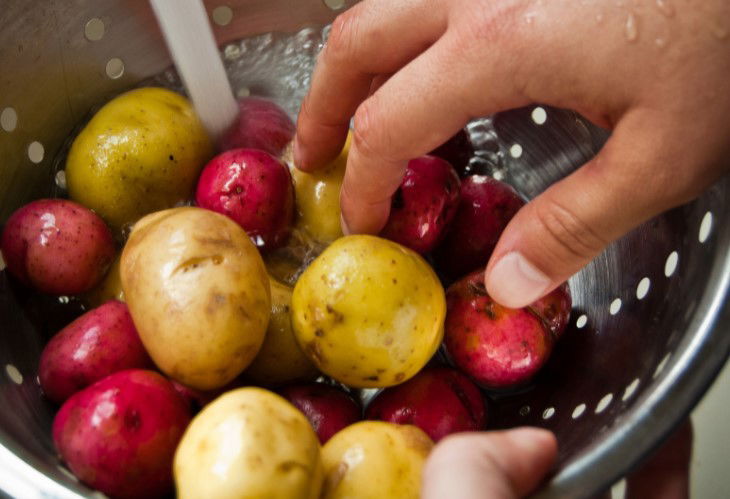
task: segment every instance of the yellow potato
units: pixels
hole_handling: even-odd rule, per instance
[[[301,412],[278,395],[262,389],[249,387],[230,391],[209,404],[195,417],[186,431],[177,449],[174,460],[174,473],[178,499],[252,499],[267,498],[318,499],[323,477],[319,442],[309,422]]]
[[[249,365],[262,345],[270,314],[270,293],[267,273],[259,253],[242,228],[225,216],[199,208],[188,207],[172,209],[152,214],[141,220],[134,229],[124,249],[121,260],[121,278],[127,304],[142,341],[151,357],[164,373],[188,386],[202,390],[216,389],[231,381]]]
[[[349,133],[343,149],[339,156],[328,166],[313,173],[305,173],[295,168],[291,169],[295,188],[297,212],[298,216],[296,226],[304,229],[316,240],[327,243],[343,236],[340,224],[340,190],[344,176],[351,139],[351,133]]]
[[[321,371],[347,385],[364,388],[392,386],[411,378],[429,361],[441,342],[446,308],[444,291],[434,272],[420,255],[396,243],[373,236],[357,235],[340,238],[330,245],[304,272],[295,286],[292,302],[292,322],[297,339],[305,352]]]
[[[191,197],[200,171],[213,152],[212,144],[191,105],[183,96],[162,88],[140,88],[123,94],[110,101],[98,111],[73,142],[66,162],[66,177],[70,198],[96,211],[116,230],[151,212],[171,207]]]
[[[120,272],[120,254],[115,259],[102,282],[84,296],[84,302],[91,308],[97,307],[110,300],[125,301],[124,293],[122,288]]]
[[[322,453],[325,478],[322,499],[417,499],[420,494],[421,476],[424,463],[433,445],[429,437],[417,427],[383,422],[363,421],[347,427],[336,434],[323,446]]]
[[[291,304],[292,288],[280,283],[272,278],[270,282],[271,286],[271,317],[264,342],[257,356],[245,372],[246,377],[257,384],[266,385],[278,385],[293,381],[306,380],[311,380],[317,377],[318,371],[302,351],[297,342],[291,326]]]

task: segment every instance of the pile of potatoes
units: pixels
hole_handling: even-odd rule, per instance
[[[141,88],[122,94],[103,106],[74,140],[66,164],[69,199],[40,199],[17,210],[4,225],[0,246],[9,273],[22,284],[48,294],[80,296],[89,310],[56,334],[46,346],[39,361],[39,380],[45,396],[61,406],[53,424],[53,439],[62,460],[85,483],[113,497],[161,497],[175,488],[179,497],[407,498],[419,496],[422,466],[434,442],[454,432],[485,429],[488,415],[482,390],[503,390],[526,384],[545,362],[567,324],[571,306],[567,285],[522,311],[506,309],[493,302],[483,287],[483,268],[501,231],[523,202],[511,187],[465,169],[462,135],[433,154],[412,160],[393,202],[391,217],[379,236],[341,234],[339,196],[349,146],[326,168],[310,175],[297,170],[287,158],[295,127],[287,115],[272,102],[257,98],[241,99],[239,119],[223,138],[218,155],[186,98],[163,88]],[[358,389],[382,389],[363,409]]]

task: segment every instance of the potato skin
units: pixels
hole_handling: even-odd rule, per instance
[[[38,375],[39,381],[45,396],[60,404],[73,394],[110,374],[123,370],[137,368],[141,369],[152,368],[152,362],[142,344],[127,307],[124,303],[112,300],[84,314],[57,333],[44,348],[39,361]]]
[[[165,374],[190,387],[201,390],[215,389],[228,383],[247,367],[260,349],[270,316],[270,294],[268,278],[262,259],[243,229],[226,217],[200,208],[186,207],[155,213],[141,220],[134,229],[123,251],[121,263],[121,279],[126,300],[143,343],[155,363]]]
[[[75,139],[69,152],[66,165],[67,184],[70,197],[97,212],[116,230],[154,211],[172,207],[178,202],[190,198],[200,171],[213,152],[212,145],[190,102],[182,96],[164,88],[139,88],[117,96],[99,110]]]
[[[0,249],[9,272],[23,283],[43,293],[58,295],[71,295],[86,292],[100,282],[114,257],[115,249],[112,234],[101,218],[86,207],[72,201],[60,199],[40,199],[23,206],[13,213],[7,221],[0,236]]]
[[[321,499],[338,499],[342,498],[373,499],[395,498],[402,499],[417,499],[420,495],[422,469],[433,443],[425,433],[415,426],[371,421],[364,421],[350,426],[339,432],[329,440],[322,450],[325,480]]]
[[[178,499],[223,499],[272,498],[315,499],[319,497],[323,477],[319,442],[307,419],[300,411],[276,394],[259,388],[247,387],[228,392],[205,407],[194,419],[183,436],[174,458],[174,473]]]
[[[306,173],[296,168],[291,168],[292,177],[294,184],[297,215],[296,227],[305,230],[316,240],[323,243],[328,243],[343,236],[340,223],[340,191],[345,171],[351,140],[351,133],[349,133],[344,147],[339,156],[323,169],[310,173]]]
[[[291,304],[292,288],[270,277],[271,297],[271,317],[263,344],[258,354],[244,373],[245,377],[257,384],[267,386],[274,386],[295,381],[313,380],[318,376],[319,372],[301,349],[296,340],[291,324]]]
[[[328,247],[304,272],[295,286],[292,303],[292,324],[301,347],[320,370],[346,385],[363,388],[391,386],[405,381],[413,376],[429,361],[441,342],[446,308],[444,290],[430,266],[416,253],[396,243],[373,236],[357,235],[340,238]]]

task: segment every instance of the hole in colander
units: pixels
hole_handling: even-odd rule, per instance
[[[543,125],[547,120],[547,113],[545,109],[541,107],[537,107],[532,110],[531,117],[534,123],[538,125]]]
[[[519,410],[519,414],[522,416],[527,416],[530,412],[530,406],[528,405],[524,405],[526,406],[522,406]]]
[[[583,412],[584,414],[586,407],[586,403],[582,403],[577,406],[576,406],[571,415],[573,419],[576,419],[583,415]]]
[[[615,315],[620,311],[622,304],[622,302],[620,298],[615,298],[611,303],[609,307],[609,311],[611,315]]]
[[[105,27],[104,23],[101,19],[97,18],[91,18],[86,24],[84,29],[84,33],[87,40],[92,41],[98,41],[102,39],[105,33]]]
[[[509,150],[509,154],[514,158],[518,158],[522,156],[523,150],[522,146],[519,144],[513,144]]]
[[[121,77],[124,73],[124,62],[119,58],[112,58],[107,62],[106,67],[106,72],[107,76],[111,79],[117,79]]]
[[[595,413],[598,414],[602,412],[609,406],[613,399],[613,395],[612,393],[608,393],[600,400],[595,409]]]
[[[650,288],[651,282],[648,277],[644,277],[638,284],[636,290],[636,295],[637,299],[641,300],[647,295]]]
[[[12,382],[19,385],[23,383],[23,376],[19,370],[15,366],[11,364],[6,364],[5,369],[6,373]]]
[[[243,98],[247,97],[251,95],[251,90],[247,87],[241,87],[236,93],[237,97],[239,98]]]
[[[678,265],[678,260],[679,256],[677,252],[673,251],[667,258],[665,265],[664,272],[666,277],[669,277],[674,274]]]
[[[584,327],[587,323],[588,317],[584,314],[579,316],[576,320],[576,327],[580,329]]]
[[[622,397],[622,401],[627,401],[636,391],[640,383],[640,379],[636,378],[627,386]]]
[[[10,107],[6,107],[0,114],[0,126],[4,131],[9,132],[14,131],[17,125],[17,114],[14,108]]]
[[[553,407],[549,407],[544,410],[542,414],[542,418],[545,420],[550,419],[554,415],[556,411]]]
[[[323,0],[323,2],[326,6],[332,10],[337,10],[342,9],[345,5],[345,0]]]
[[[29,144],[27,151],[28,157],[32,163],[38,164],[43,161],[44,155],[44,148],[42,144],[38,141],[34,141]]]
[[[70,302],[70,298],[68,296],[62,295],[63,296],[59,296],[58,299],[59,303],[63,304],[67,304]]]
[[[702,219],[698,235],[698,239],[700,243],[704,243],[708,238],[710,234],[712,227],[713,221],[713,217],[712,213],[708,211],[705,214]]]
[[[58,188],[65,190],[67,188],[65,171],[64,170],[60,170],[56,173],[55,178],[55,182]]]
[[[662,359],[657,366],[653,375],[653,378],[656,378],[664,369],[671,355],[671,353],[667,353]]]
[[[233,17],[233,11],[230,6],[225,5],[221,5],[213,9],[212,14],[212,19],[215,24],[219,26],[224,26],[228,25],[231,21]]]

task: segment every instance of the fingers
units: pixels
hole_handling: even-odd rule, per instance
[[[684,176],[683,169],[666,168],[669,164],[682,165],[682,154],[670,136],[662,131],[653,134],[651,123],[661,123],[664,118],[637,111],[626,114],[612,137],[598,156],[577,171],[551,187],[523,208],[509,223],[492,255],[485,274],[485,283],[490,296],[505,307],[518,308],[528,305],[547,293],[578,271],[610,243],[652,216],[691,199],[700,190],[695,180]],[[696,169],[689,167],[684,171],[691,172]]]
[[[470,118],[493,108],[499,100],[511,92],[505,88],[485,95],[483,82],[491,78],[484,71],[477,76],[470,70],[470,61],[454,56],[460,46],[456,35],[448,34],[384,82],[380,88],[359,107],[355,115],[354,133],[341,195],[341,206],[344,219],[343,229],[347,233],[376,233],[385,225],[390,209],[390,198],[399,186],[409,159],[419,156],[439,146],[466,124]],[[482,61],[486,67],[491,67],[487,56]]]
[[[655,455],[638,470],[627,478],[626,499],[687,499],[689,495],[690,462],[692,453],[693,434],[691,422],[687,421],[658,451]]]
[[[345,139],[350,120],[358,106],[368,95],[373,77],[377,75],[393,73],[424,50],[440,37],[446,29],[446,11],[440,0],[401,0],[397,2],[386,0],[371,0],[359,4],[337,18],[333,24],[327,44],[320,57],[312,79],[310,91],[303,103],[298,121],[294,153],[296,166],[307,171],[326,164],[339,154]]]
[[[503,432],[460,434],[446,438],[436,446],[430,455],[423,471],[422,499],[474,499],[488,497],[495,499],[509,499],[522,497],[534,490],[552,467],[557,454],[557,443],[554,436],[548,431],[534,428],[522,428]]]

